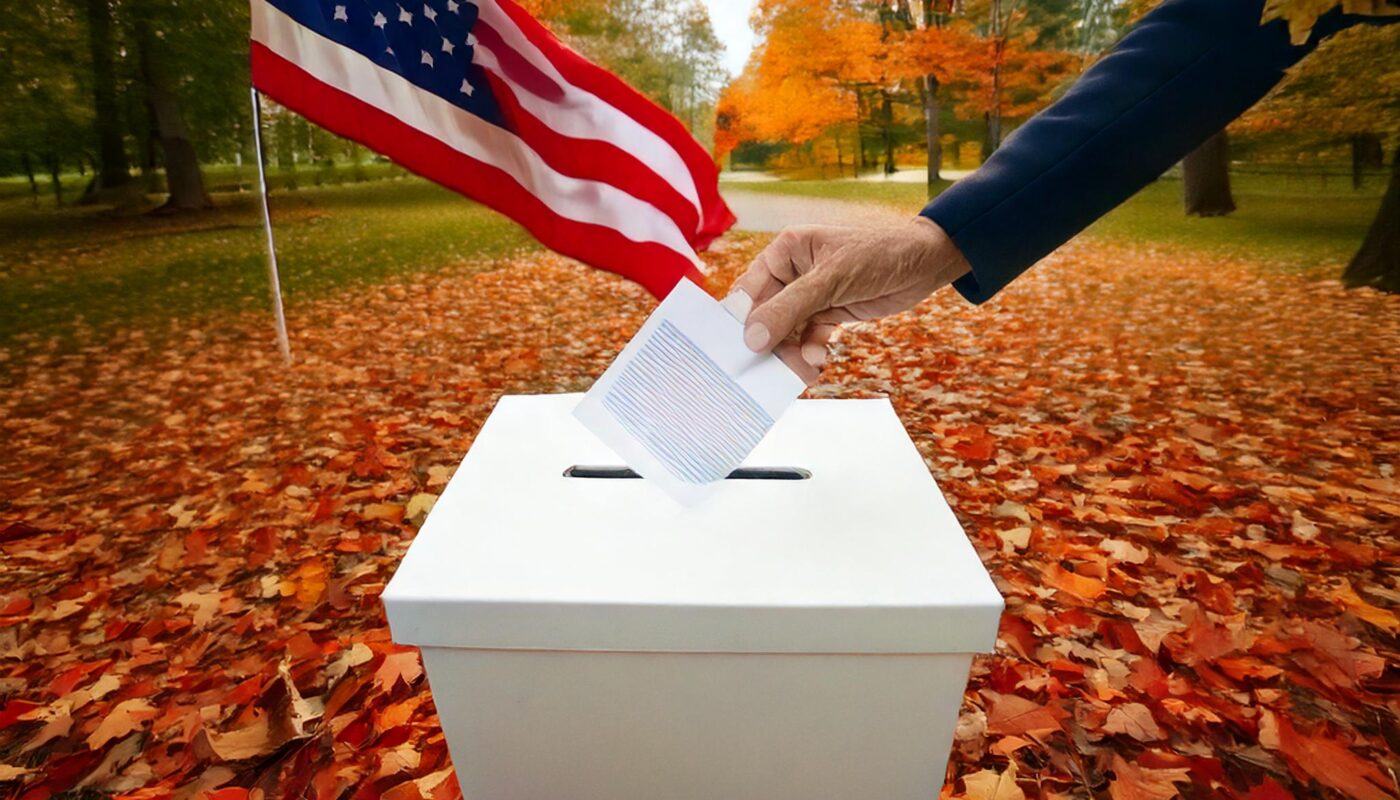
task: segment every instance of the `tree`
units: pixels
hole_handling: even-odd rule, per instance
[[[1367,141],[1377,150],[1382,136],[1395,137],[1400,147],[1400,60],[1394,55],[1400,51],[1400,23],[1386,26],[1357,26],[1334,35],[1291,71],[1284,81],[1238,124],[1248,131],[1288,131],[1292,140],[1346,142],[1352,150],[1354,180],[1358,180]],[[1350,286],[1369,286],[1400,292],[1400,176],[1392,162],[1388,185],[1379,210],[1362,245],[1346,269],[1342,279]]]
[[[156,212],[161,213],[208,209],[214,204],[205,190],[199,162],[171,75],[170,54],[161,48],[162,37],[154,32],[150,3],[138,3],[137,17],[133,22],[136,43],[139,50],[140,73],[154,131],[164,155],[168,199]]]
[[[1183,190],[1185,214],[1206,217],[1227,215],[1236,209],[1230,186],[1228,135],[1223,129],[1208,139],[1183,159],[1182,164]]]
[[[88,38],[90,79],[92,83],[94,120],[97,143],[97,171],[84,199],[93,203],[105,198],[109,199],[129,185],[132,180],[123,139],[124,127],[120,116],[117,89],[115,25],[110,0],[84,0]]]
[[[714,106],[725,75],[720,59],[724,48],[713,31],[706,8],[697,0],[670,2],[666,0],[530,0],[525,7],[555,30],[556,34],[674,114],[701,140],[711,138]]]
[[[88,73],[86,31],[74,8],[64,3],[23,3],[7,11],[6,25],[0,27],[0,51],[7,55],[0,62],[0,117],[6,121],[0,128],[0,173],[25,173],[37,202],[39,171],[47,175],[56,204],[64,199],[60,177],[65,167],[80,165],[91,153],[92,95],[83,82]]]
[[[1398,144],[1392,158],[1390,179],[1380,207],[1360,248],[1349,263],[1342,277],[1343,283],[1350,287],[1368,286],[1390,292],[1400,292],[1400,144]]]

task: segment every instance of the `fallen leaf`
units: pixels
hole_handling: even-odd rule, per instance
[[[1,763],[0,764],[0,782],[4,782],[16,780],[32,774],[32,770]]]
[[[1344,578],[1340,580],[1340,586],[1332,592],[1331,597],[1360,619],[1390,633],[1400,630],[1400,618],[1392,611],[1372,605],[1359,596],[1348,580]]]
[[[401,681],[406,685],[411,686],[422,676],[423,672],[420,655],[417,650],[411,650],[391,653],[387,655],[375,674],[374,682],[386,691],[392,690],[396,682]]]
[[[1085,600],[1093,600],[1103,595],[1108,588],[1103,581],[1090,577],[1076,574],[1065,569],[1056,564],[1052,564],[1044,570],[1043,579],[1046,585]]]
[[[1309,777],[1356,800],[1393,800],[1393,784],[1374,763],[1359,756],[1347,745],[1320,734],[1306,736],[1299,733],[1288,719],[1278,715],[1275,722],[1277,748],[1288,757]]]
[[[1109,712],[1102,729],[1108,733],[1127,735],[1140,742],[1150,742],[1164,739],[1166,734],[1156,722],[1147,706],[1140,703],[1129,703],[1113,707]]]
[[[415,524],[420,525],[430,512],[438,499],[438,495],[424,492],[420,492],[411,497],[404,511],[405,517]]]
[[[238,761],[265,756],[282,744],[274,735],[267,715],[260,715],[254,722],[241,728],[223,733],[202,729],[197,735],[192,746],[195,753],[201,760]]]
[[[1002,542],[1002,551],[1007,554],[1014,551],[1023,550],[1029,545],[1032,529],[1026,526],[1022,526],[1010,529],[997,531],[997,535]]]
[[[1025,800],[1025,795],[1016,782],[1016,763],[1011,761],[1006,771],[1001,773],[988,769],[964,776],[965,793],[969,800]]]
[[[1175,784],[1190,782],[1188,768],[1173,768],[1159,769],[1139,767],[1124,760],[1116,751],[1112,756],[1111,763],[1115,776],[1109,786],[1109,793],[1112,800],[1169,800],[1178,796],[1179,791]]]
[[[159,715],[159,711],[145,700],[140,698],[123,701],[112,709],[86,741],[89,748],[95,750],[100,749],[110,741],[127,735],[142,728],[144,724]]]
[[[988,733],[1005,735],[1044,734],[1060,729],[1060,722],[1065,716],[1065,711],[1052,706],[1042,705],[1017,695],[1003,695],[989,692],[989,707],[987,715],[987,729]]]

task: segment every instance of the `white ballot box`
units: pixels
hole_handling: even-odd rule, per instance
[[[887,400],[799,400],[776,424],[737,474],[697,505],[684,507],[636,478],[571,415],[580,395],[504,397],[494,409],[382,596],[395,642],[421,647],[429,682],[463,793],[472,800],[929,800],[940,788],[973,653],[992,651],[1003,602]]]

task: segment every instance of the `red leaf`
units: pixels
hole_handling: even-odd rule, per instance
[[[1356,800],[1393,800],[1390,781],[1374,763],[1356,754],[1352,747],[1322,735],[1305,736],[1299,733],[1285,716],[1278,715],[1277,720],[1280,750],[1293,761],[1305,775]]]

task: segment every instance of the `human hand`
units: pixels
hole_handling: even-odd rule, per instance
[[[784,229],[752,263],[730,291],[742,291],[753,301],[745,323],[744,341],[755,352],[775,351],[807,384],[814,384],[827,357],[827,345],[841,323],[878,318],[910,309],[927,296],[970,271],[970,266],[944,230],[922,215],[902,225],[884,228],[854,228],[830,226],[797,226]]]

